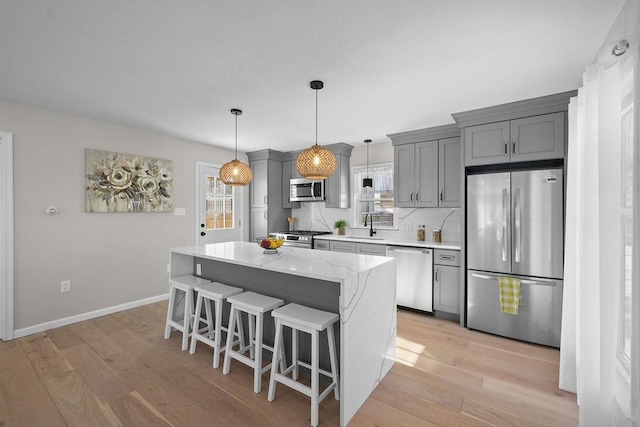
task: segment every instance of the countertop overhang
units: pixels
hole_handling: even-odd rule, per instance
[[[264,254],[262,249],[257,244],[248,242],[225,242],[199,246],[185,247],[172,249],[173,252],[200,258],[222,261],[234,264],[257,268],[306,277],[335,282],[343,282],[349,280],[358,274],[366,272],[382,264],[393,261],[392,258],[371,255],[349,254],[325,251],[313,251],[309,249],[284,246],[278,249],[278,254]]]

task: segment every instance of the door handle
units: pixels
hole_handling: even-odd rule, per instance
[[[504,141],[504,152],[503,156],[506,157],[508,155],[508,151],[507,147],[508,143],[507,141]]]
[[[440,200],[442,203],[443,199],[443,195],[444,191],[440,191]]]
[[[512,157],[515,157],[516,155],[516,144],[517,140],[513,140],[512,143]]]
[[[502,244],[502,261],[505,262],[507,261],[507,211],[508,195],[507,190],[505,187],[502,191]]]
[[[416,191],[415,194],[415,201],[418,202],[418,191]]]
[[[435,270],[434,275],[434,281],[437,282],[438,280],[438,270]]]
[[[411,192],[410,195],[410,201],[413,202],[413,192]]]
[[[203,230],[200,234],[201,236],[205,236],[206,234]]]
[[[516,188],[514,196],[515,202],[514,211],[515,235],[515,247],[514,262],[520,263],[521,253],[521,217],[520,194],[520,188]]]
[[[205,226],[205,224],[203,223],[199,226],[202,228],[206,227]]]

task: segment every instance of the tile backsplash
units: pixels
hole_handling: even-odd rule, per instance
[[[426,241],[432,241],[432,229],[442,229],[442,242],[460,242],[462,238],[462,210],[458,208],[395,208],[397,230],[382,229],[377,231],[377,237],[409,239],[416,239],[418,225],[425,225],[426,231]],[[333,223],[340,218],[347,221],[348,226],[346,230],[346,235],[368,235],[368,230],[363,227],[352,227],[353,218],[351,209],[326,208],[325,202],[306,202],[298,209],[292,209],[292,215],[298,219],[294,224],[295,229],[329,231],[337,233],[333,228]]]

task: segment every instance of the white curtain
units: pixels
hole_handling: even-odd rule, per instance
[[[640,208],[640,152],[638,141],[639,68],[640,14],[639,0],[627,0],[598,54],[596,62],[588,67],[584,73],[583,86],[569,106],[569,143],[567,161],[567,185],[565,266],[560,371],[560,388],[577,393],[581,426],[640,426],[640,401]]]

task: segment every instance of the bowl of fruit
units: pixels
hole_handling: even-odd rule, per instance
[[[282,238],[276,238],[271,236],[269,237],[261,237],[257,239],[257,243],[260,247],[264,249],[263,254],[278,254],[278,248],[282,246],[284,239]]]

